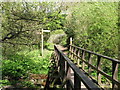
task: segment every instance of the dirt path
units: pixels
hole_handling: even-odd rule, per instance
[[[56,45],[58,48],[59,49],[62,51],[66,50],[67,48],[68,47],[64,47],[60,45]]]

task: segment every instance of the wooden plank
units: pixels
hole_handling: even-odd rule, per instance
[[[76,90],[74,88],[74,85],[72,81],[70,80],[68,80],[70,89],[72,90]]]
[[[76,60],[77,58],[74,54],[74,58],[75,64],[77,61]],[[76,55],[77,48],[74,48],[74,52]]]
[[[117,80],[111,79],[113,78],[104,72],[105,71],[97,70],[99,69],[95,67],[87,62],[88,61],[82,60],[83,62],[87,64],[95,70],[97,71],[108,79],[112,81],[118,85],[119,86],[120,86],[120,82]],[[76,56],[81,59],[83,58]],[[72,52],[71,51],[71,53],[72,53]]]
[[[98,81],[100,85],[101,83],[101,76],[100,75],[106,76],[105,77],[113,82],[113,88],[116,88],[116,84],[118,86],[120,86],[120,83],[117,79],[117,75],[116,77],[118,70],[117,72],[118,69],[117,68],[119,63],[120,62],[115,59],[111,59],[111,58],[105,56],[103,57],[101,55],[92,53],[90,52],[84,51],[83,49],[79,49],[82,50],[82,56],[83,57],[78,56],[77,54],[72,51],[70,51],[71,54],[79,58],[79,59],[83,59],[81,60],[90,67],[97,71],[98,73]],[[108,74],[101,70],[101,66],[100,62],[101,64],[101,59],[99,58],[102,58],[100,57],[105,58],[109,60],[110,59],[110,61],[113,61],[113,66],[112,70],[113,68],[112,77],[108,75]],[[95,66],[91,65],[91,63],[88,59],[88,63],[84,58],[84,54],[86,53],[83,53],[84,52],[96,55],[98,56],[98,61],[97,66],[99,67],[93,67]],[[74,65],[71,64],[71,60],[64,55],[60,50],[56,50],[60,53],[61,53],[61,54],[63,57],[73,70],[75,72],[76,72],[77,69],[74,68]],[[90,83],[87,83],[84,77],[84,81],[82,76],[81,80],[85,85],[86,87],[90,89],[89,85],[88,84]],[[75,74],[78,76],[79,76],[79,70],[78,72],[77,70],[78,73]],[[92,57],[90,55],[87,57]]]
[[[101,70],[101,58],[102,57],[98,56],[97,63],[97,69],[100,70]],[[97,73],[97,80],[99,85],[101,85],[101,75],[98,71]]]
[[[101,70],[99,70],[95,67],[84,60],[83,61],[90,66],[95,70],[97,71],[108,79],[112,81],[118,85],[120,85],[120,82],[117,80],[111,79],[113,78]]]
[[[112,62],[112,78],[116,80],[118,79],[118,63],[114,62]],[[117,89],[118,87],[113,81],[112,84],[112,89]]]
[[[71,36],[70,39],[70,45],[72,45],[72,41],[73,41]]]
[[[74,49],[75,48],[71,47],[72,51],[71,57],[73,60],[73,55],[74,51],[73,53]]]
[[[41,53],[43,57],[43,30],[42,28],[41,37],[42,42],[41,45]]]
[[[72,61],[59,50],[57,51],[60,52],[64,59],[66,60],[68,64],[74,72],[75,72],[79,79],[81,79],[81,80],[84,84],[89,90],[94,90],[92,89],[100,90],[100,89],[97,85],[93,83],[94,82],[90,80],[84,73],[84,72],[81,71]],[[55,47],[56,49],[58,48],[56,47]]]
[[[70,80],[71,76],[71,70],[68,63],[67,64],[67,72],[66,72],[67,74],[67,82],[66,86],[67,90],[70,90],[70,82],[68,80]]]
[[[70,58],[72,54],[71,51],[72,53],[72,48],[71,47],[73,46],[70,46],[69,52],[69,56]]]
[[[50,30],[43,30],[43,32],[50,32]]]
[[[70,53],[69,55],[70,56],[72,56],[72,53],[71,54],[72,50],[72,45],[71,47],[72,43],[72,37],[70,37],[70,46],[69,44],[70,48],[70,50],[69,48],[70,52],[69,53]]]
[[[81,78],[81,80],[85,85],[88,89],[94,89],[92,88],[96,89],[95,88],[97,89],[98,87],[85,75],[84,72],[83,72],[76,66],[75,65],[75,64],[70,61],[68,60],[70,59],[66,59],[68,62],[70,66],[73,70],[75,73],[76,71],[76,76],[77,74],[80,80]]]
[[[80,50],[78,50],[78,52],[76,56],[77,57],[77,64],[79,66],[80,63],[80,59],[78,57],[80,57]],[[77,56],[79,56],[77,57]]]
[[[114,59],[107,56],[106,56],[99,54],[96,53],[82,48],[76,46],[70,45],[73,47],[75,47],[86,52],[99,56],[103,58],[105,58],[111,61],[118,62],[116,63],[120,64],[120,60]]]
[[[65,62],[64,58],[60,55],[61,56],[60,59],[60,69],[61,79],[63,80],[65,76]]]
[[[85,69],[85,64],[83,60],[84,60],[85,56],[85,51],[82,50],[82,69],[85,70],[84,67]]]
[[[75,72],[74,74],[74,90],[81,90],[81,78],[80,80],[76,74]]]
[[[92,64],[91,55],[91,53],[87,53],[89,54],[88,57],[88,63],[91,64]],[[88,73],[90,74],[92,70],[90,66],[88,64]]]

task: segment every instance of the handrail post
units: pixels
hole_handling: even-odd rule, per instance
[[[101,70],[101,58],[102,57],[98,56],[97,65],[98,70]],[[101,85],[101,75],[97,70],[97,80],[99,85]]]
[[[88,63],[91,64],[92,64],[91,57],[91,53],[89,53],[88,59]],[[91,71],[91,68],[88,64],[88,72],[90,75]]]
[[[71,47],[72,43],[72,37],[70,37],[70,42],[69,49],[70,53],[69,51],[69,56],[72,56],[72,52],[71,54],[72,50],[72,45]]]
[[[100,81],[102,81],[102,76],[106,78],[110,84],[110,86],[112,82],[112,87],[113,89],[120,88],[120,82],[118,80],[118,67],[120,63],[120,61],[116,59],[110,58],[110,57],[99,54],[96,53],[91,51],[87,50],[86,49],[71,45],[71,59],[73,59],[77,57],[77,66],[80,62],[82,65],[83,72],[84,70],[89,76],[92,72],[93,69],[97,74],[97,79],[90,76],[94,81],[95,79],[95,82],[98,81],[97,83],[100,85],[104,84]],[[104,70],[101,69],[104,68],[104,65],[101,64],[102,60],[104,60],[104,59],[112,62],[112,68],[108,69],[109,70],[113,69],[112,70],[112,75],[108,75],[110,74]],[[95,60],[97,60],[97,65],[96,67],[96,62],[93,62],[91,59],[94,59],[94,58],[92,58],[93,55],[94,57],[95,55]],[[85,69],[85,68],[86,64],[88,67],[88,74]],[[94,63],[95,63],[95,65],[91,65]],[[78,59],[79,57],[80,61]],[[109,65],[111,65],[110,63]],[[110,87],[111,89],[111,86]]]
[[[70,45],[72,45],[72,41],[73,41],[71,36],[70,39]]]
[[[81,71],[79,67],[78,67],[66,56],[65,55],[63,52],[58,49],[57,48],[56,46],[55,48],[56,54],[57,54],[60,61],[59,66],[63,68],[60,68],[60,71],[57,72],[59,73],[62,69],[62,72],[65,70],[66,74],[65,72],[66,76],[65,79],[65,83],[63,83],[62,88],[65,84],[66,85],[66,89],[69,90],[74,90],[72,89],[76,90],[80,90],[81,88],[81,82],[83,82],[83,83],[88,90],[91,90],[95,88],[96,90],[100,90],[100,88],[86,75],[82,69]],[[86,51],[82,50],[82,54],[81,58],[82,56],[83,61],[82,62],[86,63],[86,61],[84,61],[85,57],[84,59],[84,55],[86,54]],[[63,63],[64,64],[62,61],[63,59],[65,61],[65,65],[66,65],[64,69]],[[72,74],[70,73],[73,73],[74,71],[74,78],[73,80],[71,76]],[[62,77],[60,74],[60,79]],[[74,81],[74,82],[71,81],[75,80]]]
[[[82,68],[84,71],[85,65],[85,64],[83,60],[84,60],[85,56],[85,52],[86,51],[82,50]]]
[[[64,59],[60,53],[60,73],[62,80],[64,79],[65,71],[65,63]]]
[[[66,86],[67,90],[70,90],[70,85],[69,87],[70,83],[69,85],[69,80],[71,77],[71,70],[67,62],[67,82]]]
[[[116,80],[118,79],[118,63],[113,61],[112,64],[112,78]],[[117,89],[118,88],[117,85],[112,82],[112,89]],[[120,87],[120,86],[119,85],[119,87]]]
[[[76,58],[77,60],[76,53],[77,50],[74,46],[74,58],[73,56],[74,60],[74,63],[78,63],[77,62]]]
[[[71,55],[72,50],[72,46],[70,44],[69,47],[69,54],[68,54],[70,58],[72,54]]]
[[[74,51],[74,47],[72,45],[71,50],[72,48],[71,53],[71,58],[73,59],[74,54],[73,56]]]
[[[80,58],[77,58],[77,64],[79,67],[80,62]],[[80,50],[78,50],[77,56],[80,57]]]
[[[74,71],[74,90],[81,90],[81,80],[77,78],[79,77],[77,75]]]

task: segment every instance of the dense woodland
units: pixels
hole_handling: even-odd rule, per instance
[[[90,50],[97,53],[117,59],[119,59],[119,53],[118,55],[119,49],[119,24],[120,26],[119,19],[119,11],[120,11],[118,2],[82,2],[78,3],[68,2],[67,3],[63,2],[59,3],[51,2],[50,3],[44,2],[31,2],[33,3],[27,2],[1,2],[0,14],[2,22],[1,25],[1,29],[0,34],[1,32],[2,37],[0,37],[1,50],[2,66],[1,64],[2,70],[2,80],[0,82],[2,82],[1,86],[10,85],[16,85],[16,83],[20,82],[21,84],[20,88],[21,87],[35,87],[33,83],[29,81],[28,80],[29,75],[32,74],[47,74],[49,69],[48,68],[50,64],[49,59],[53,51],[53,45],[55,44],[59,44],[64,46],[68,46],[70,37],[74,38],[73,39],[73,44],[80,47]],[[45,33],[44,31],[44,55],[45,56],[41,57],[41,37],[40,33],[42,29],[45,30],[50,30],[50,33]],[[107,66],[107,67],[103,69],[109,73],[110,73],[109,67],[110,69],[111,65],[110,62],[104,61],[105,62],[105,66]],[[20,79],[22,79],[25,81],[20,81]],[[120,77],[120,71],[119,73],[119,79]]]

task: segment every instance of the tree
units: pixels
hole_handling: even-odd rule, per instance
[[[103,2],[92,2],[84,3],[86,2],[83,2],[79,3],[73,3],[75,7],[71,9],[70,9],[72,14],[67,18],[67,22],[66,26],[68,29],[67,28],[66,32],[70,38],[72,36],[74,39],[74,41],[73,41],[75,45],[88,49],[101,54],[116,58],[118,58],[118,29],[117,25],[118,19],[118,14],[117,7],[118,9],[118,5],[117,1],[116,3],[109,2],[111,3]]]
[[[2,5],[2,11],[0,12],[3,12],[2,17],[2,39],[0,39],[0,42],[3,43],[3,51],[6,52],[5,49],[7,50],[8,48],[13,46],[14,49],[12,50],[14,51],[15,48],[18,49],[21,47],[17,45],[27,45],[25,46],[38,45],[40,42],[40,35],[35,34],[38,32],[43,28],[44,29],[55,30],[64,28],[63,25],[65,19],[65,15],[61,14],[61,12],[60,8],[53,3],[47,3],[43,2],[43,3],[36,2],[32,3],[28,2],[4,2],[0,4]],[[46,38],[45,40],[47,40],[49,37],[49,35],[47,34],[43,36],[47,37]]]

